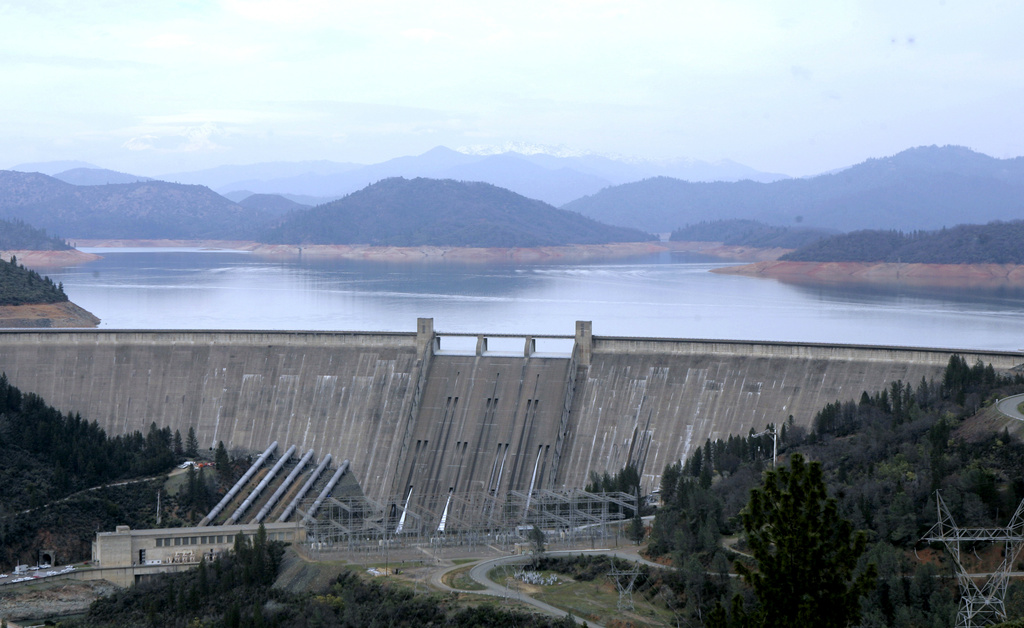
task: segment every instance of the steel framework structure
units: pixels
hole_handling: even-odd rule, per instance
[[[623,610],[634,611],[633,592],[637,580],[641,573],[638,562],[634,562],[631,569],[618,569],[616,558],[611,558],[611,569],[607,574],[609,578],[615,582],[619,596],[617,605],[617,609],[621,611]]]
[[[476,550],[486,546],[506,553],[518,546],[527,547],[530,543],[528,533],[534,526],[545,532],[549,544],[573,545],[608,538],[619,533],[616,523],[625,520],[625,513],[637,508],[637,497],[624,493],[592,493],[578,489],[564,490],[537,489],[531,492],[512,491],[503,496],[492,495],[482,491],[421,496],[411,503],[407,495],[393,496],[380,503],[365,496],[329,497],[321,504],[315,516],[307,522],[307,540],[313,553],[334,552],[382,553],[390,550],[420,547],[436,552],[445,548]],[[300,519],[305,517],[308,503],[298,509]]]
[[[1006,620],[1004,601],[1013,565],[1024,546],[1024,502],[1023,500],[1005,528],[962,528],[957,525],[938,491],[936,490],[937,522],[923,539],[929,542],[942,542],[953,559],[958,584],[961,591],[961,600],[956,623],[957,628],[972,628]],[[973,542],[1005,543],[1005,549],[1002,562],[996,571],[988,574],[973,574],[968,571],[961,560],[961,544]]]

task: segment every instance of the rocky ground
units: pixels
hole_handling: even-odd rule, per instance
[[[24,619],[41,620],[51,618],[84,613],[92,602],[100,597],[112,594],[119,588],[104,580],[62,580],[21,587],[7,585],[0,587],[0,618],[16,621]]]

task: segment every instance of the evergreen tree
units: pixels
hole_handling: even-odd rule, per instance
[[[222,484],[226,484],[230,474],[230,459],[223,441],[219,441],[215,453],[214,461],[215,463],[218,481]]]
[[[194,428],[190,426],[188,432],[185,444],[185,455],[190,458],[194,458],[198,456],[199,445]]]
[[[751,553],[757,561],[756,571],[739,561],[735,564],[737,573],[752,586],[760,607],[748,616],[748,625],[787,626],[845,627],[859,623],[861,598],[874,588],[877,568],[872,563],[858,575],[854,573],[859,558],[866,549],[867,540],[864,532],[854,532],[851,522],[839,516],[836,499],[828,497],[819,462],[806,463],[801,455],[794,453],[789,466],[765,472],[762,487],[751,490],[750,501],[741,516]]]

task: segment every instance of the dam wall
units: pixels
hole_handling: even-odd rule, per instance
[[[570,374],[570,359],[491,356],[434,355],[420,409],[412,430],[411,447],[401,461],[392,495],[403,495],[420,510],[442,513],[449,493],[503,495],[509,490],[547,487],[546,478],[553,473],[554,451],[561,422],[566,383]]]
[[[378,486],[391,480],[387,471],[396,466],[399,450],[392,441],[410,414],[418,361],[417,334],[303,333],[259,332],[40,331],[0,333],[0,368],[12,383],[26,392],[34,392],[62,411],[78,413],[113,435],[139,430],[145,433],[152,423],[185,433],[193,427],[201,447],[213,447],[221,440],[231,450],[261,451],[276,439],[285,447],[292,445],[360,463],[362,485]]]
[[[422,511],[441,513],[445,494],[501,495],[509,490],[583,487],[592,472],[616,472],[630,462],[640,467],[645,491],[656,488],[665,465],[683,458],[706,440],[744,433],[788,420],[807,427],[825,403],[856,398],[899,379],[912,384],[939,377],[953,352],[1006,370],[1021,366],[1024,354],[911,348],[700,340],[593,337],[589,322],[578,322],[575,336],[560,336],[572,349],[571,354],[537,354],[533,337],[519,337],[523,351],[502,354],[487,350],[487,336],[475,336],[476,350],[442,351],[446,335],[434,332],[432,319],[419,319],[416,333],[201,331],[0,331],[0,369],[21,390],[35,393],[62,411],[76,412],[113,434],[148,430],[151,423],[185,433],[193,427],[203,448],[222,441],[232,450],[260,451],[274,441],[350,461],[352,474],[369,497],[413,503]]]
[[[641,469],[644,490],[657,489],[664,466],[684,458],[707,440],[764,430],[771,422],[779,426],[791,416],[796,425],[810,427],[816,413],[827,403],[858,399],[863,391],[880,391],[897,379],[916,386],[922,379],[940,379],[953,351],[894,347],[868,347],[814,344],[592,337],[589,364],[580,368],[567,445],[568,457],[559,474],[558,487],[582,486],[591,471],[618,470],[631,463]],[[1024,354],[958,352],[971,364],[979,359],[1005,371],[1024,362]]]

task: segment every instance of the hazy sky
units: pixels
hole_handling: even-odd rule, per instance
[[[1021,114],[1024,101],[1024,3],[979,0],[842,2],[592,0],[377,2],[328,0],[147,2],[112,0],[0,2],[0,165],[73,158],[124,171],[149,175],[229,163],[318,159],[369,163],[445,145],[453,148],[518,142],[645,158],[731,159],[764,170],[804,176],[924,144],[960,144],[1001,158],[1024,154]]]

